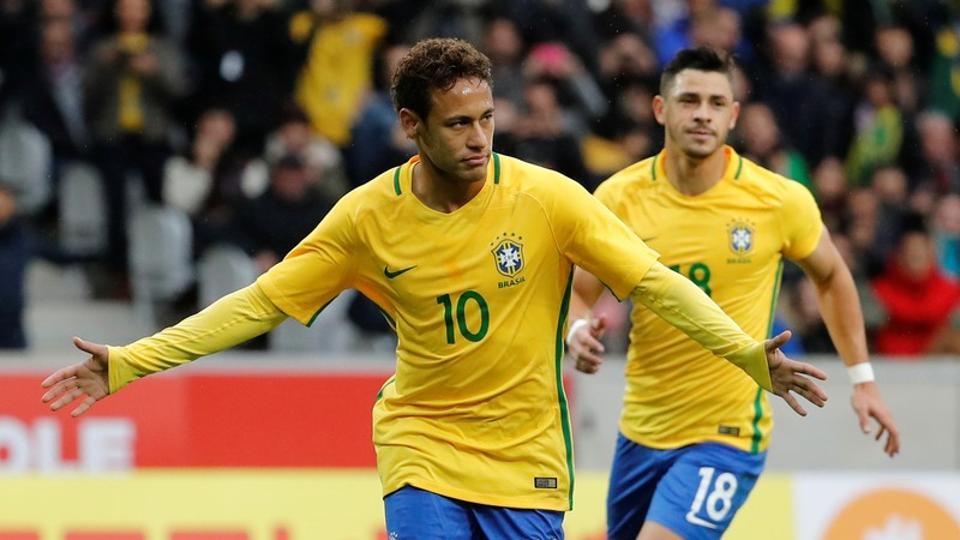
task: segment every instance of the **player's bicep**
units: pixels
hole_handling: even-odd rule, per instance
[[[604,286],[600,280],[594,275],[579,267],[575,269],[573,284],[573,290],[576,300],[587,309],[591,308],[595,304],[602,294]]]
[[[825,230],[819,209],[810,191],[797,182],[787,181],[785,197],[778,217],[783,235],[783,255],[794,261],[799,261],[805,259],[813,253],[819,244]]]
[[[832,240],[828,231],[824,227],[816,246],[810,254],[803,258],[795,261],[803,270],[810,279],[816,283],[822,283],[827,281],[841,268],[844,263],[841,255]]]

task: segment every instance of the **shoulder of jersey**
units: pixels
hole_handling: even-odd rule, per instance
[[[655,155],[634,163],[615,173],[601,183],[601,187],[608,189],[612,187],[621,188],[629,185],[635,187],[645,187],[652,186],[656,179],[655,162],[658,156]]]
[[[548,193],[555,191],[558,187],[566,184],[570,186],[577,185],[575,181],[556,171],[509,156],[498,153],[499,159],[499,178],[496,180],[502,189],[519,192],[537,193],[546,191]]]
[[[351,190],[340,198],[337,205],[350,213],[355,218],[366,213],[379,210],[388,205],[395,206],[399,195],[395,178],[398,168],[397,166],[386,171],[369,181]]]
[[[769,204],[778,204],[799,190],[807,191],[802,184],[763,167],[743,157],[742,169],[735,181],[738,186],[765,202]]]

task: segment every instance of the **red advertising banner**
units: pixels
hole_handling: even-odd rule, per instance
[[[144,379],[97,404],[93,410],[79,418],[69,417],[70,406],[53,415],[40,401],[42,374],[4,372],[0,378],[0,472],[57,471],[101,472],[141,467],[374,467],[375,457],[372,441],[371,412],[378,390],[390,373],[245,372],[210,372],[171,373]]]

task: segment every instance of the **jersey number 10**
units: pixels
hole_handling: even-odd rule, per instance
[[[481,294],[472,290],[467,290],[460,295],[456,302],[456,311],[455,315],[457,329],[462,337],[471,342],[479,342],[485,337],[488,331],[490,321],[488,304]],[[444,294],[436,298],[438,304],[443,305],[446,334],[446,340],[449,345],[456,342],[455,335],[453,301],[450,294]],[[480,325],[476,332],[472,331],[468,326],[466,316],[467,304],[471,301],[477,304],[480,314]]]

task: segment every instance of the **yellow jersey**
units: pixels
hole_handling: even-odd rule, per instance
[[[375,51],[388,30],[386,21],[376,15],[365,13],[351,13],[339,20],[326,22],[312,21],[313,16],[307,12],[296,15],[291,22],[291,38],[299,42],[312,36],[307,58],[296,85],[295,96],[298,103],[307,113],[315,131],[338,146],[345,146],[350,143],[350,129],[372,85]],[[311,33],[311,25],[319,25]]]
[[[783,255],[796,261],[811,254],[819,242],[822,228],[819,210],[810,192],[800,184],[776,174],[739,156],[731,147],[723,147],[728,162],[721,181],[697,197],[680,194],[670,183],[664,171],[665,151],[620,171],[597,188],[596,197],[629,225],[642,239],[661,254],[661,262],[696,283],[755,340],[769,338],[780,284]],[[767,449],[772,424],[771,409],[763,391],[742,370],[707,351],[638,303],[633,308],[626,372],[626,388],[619,428],[625,436],[637,443],[654,448],[673,448],[712,440],[754,453]]]
[[[398,337],[396,374],[384,384],[373,408],[374,438],[384,495],[409,485],[453,498],[489,505],[565,511],[571,507],[573,461],[569,414],[562,384],[563,339],[574,263],[596,275],[620,298],[627,297],[658,258],[628,227],[575,182],[555,172],[494,153],[483,188],[474,198],[451,214],[427,208],[411,191],[412,171],[419,159],[415,158],[347,194],[308,237],[281,262],[257,280],[265,295],[284,312],[306,324],[343,289],[356,288],[376,303],[395,327]]]

